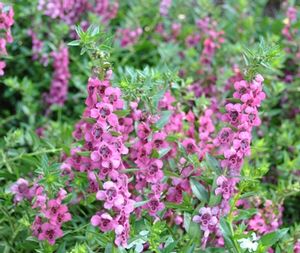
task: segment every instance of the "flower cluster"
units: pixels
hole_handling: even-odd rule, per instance
[[[215,130],[215,128],[213,122],[211,118],[214,110],[208,109],[206,111],[205,109],[204,115],[199,118],[199,130],[198,128],[199,137],[200,143],[199,141],[199,146],[201,154],[201,158],[202,160],[206,153],[210,153],[210,152],[214,147],[213,143],[212,145],[213,140],[211,136],[211,135]]]
[[[265,94],[262,90],[262,83],[264,79],[261,75],[257,75],[254,80],[250,83],[244,80],[239,81],[234,84],[235,91],[233,95],[234,99],[240,100],[241,103],[228,103],[225,105],[226,113],[222,116],[223,121],[230,124],[232,128],[226,127],[222,128],[218,135],[214,140],[214,144],[218,147],[220,151],[224,156],[225,160],[222,160],[221,164],[224,169],[228,169],[230,175],[239,175],[241,166],[242,166],[244,157],[250,155],[251,132],[253,127],[259,126],[261,123],[258,113],[258,108],[263,100],[265,99]]]
[[[151,127],[157,120],[157,118],[151,115],[147,115],[136,107],[133,107],[133,114],[134,120],[138,121],[137,132],[136,132],[138,139],[134,141],[133,145],[130,149],[130,157],[139,169],[136,173],[136,186],[135,184],[136,191],[143,195],[147,188],[151,190],[146,197],[150,201],[143,206],[152,216],[156,216],[158,211],[162,210],[164,208],[164,204],[159,200],[163,191],[163,186],[161,183],[164,175],[162,170],[163,166],[163,161],[160,159],[151,157],[154,151],[158,153],[161,149],[169,147],[165,139],[166,135],[159,131],[154,132]]]
[[[48,64],[49,58],[48,54],[43,53],[43,50],[44,42],[39,39],[37,34],[32,30],[31,29],[28,31],[28,35],[31,36],[32,42],[32,60],[37,61],[35,60],[39,60],[39,62],[45,66],[49,65]]]
[[[221,165],[224,170],[224,174],[228,173],[228,176],[219,176],[216,181],[216,185],[215,194],[221,196],[221,203],[213,210],[220,210],[214,219],[212,214],[216,213],[211,211],[210,207],[200,209],[200,216],[195,216],[193,221],[200,223],[201,228],[204,232],[204,237],[202,242],[202,246],[205,247],[209,234],[215,232],[218,238],[219,234],[217,230],[213,231],[218,227],[218,221],[217,217],[228,214],[230,210],[229,202],[235,192],[235,187],[239,180],[238,178],[243,161],[245,157],[250,155],[251,132],[253,127],[260,125],[260,120],[258,114],[258,108],[265,97],[262,87],[263,77],[258,74],[252,82],[241,80],[234,83],[235,92],[233,94],[234,99],[238,100],[242,103],[228,103],[225,105],[226,113],[222,116],[222,120],[230,125],[230,127],[223,127],[219,132],[217,136],[213,141],[214,146],[219,150],[219,154],[224,156],[224,158],[221,162]],[[214,225],[211,228],[209,225],[210,223]],[[209,119],[204,121],[210,123]],[[206,126],[207,129],[213,129]]]
[[[161,0],[160,5],[160,14],[163,16],[167,16],[170,8],[172,4],[172,0]]]
[[[29,185],[28,181],[22,178],[20,178],[10,187],[10,191],[14,196],[14,200],[16,204],[24,199],[31,200],[34,196],[34,188],[29,186]]]
[[[218,225],[219,224],[220,212],[220,211],[218,207],[209,208],[211,207],[201,207],[199,211],[199,215],[197,215],[193,217],[193,221],[200,224],[200,227],[203,232],[204,230],[204,234],[202,240],[202,248],[205,248],[210,234],[213,233],[220,236],[221,232]]]
[[[33,235],[37,237],[40,240],[46,240],[52,245],[55,243],[56,239],[60,238],[64,235],[61,228],[62,224],[71,220],[71,216],[66,205],[62,204],[62,200],[66,197],[66,191],[62,189],[58,192],[57,197],[53,199],[49,199],[45,193],[43,187],[37,185],[35,192],[36,199],[32,207],[32,208],[36,208],[39,210],[39,214],[36,216],[32,226]]]
[[[77,22],[82,19],[84,15],[88,12],[92,12],[96,14],[101,18],[102,22],[107,22],[115,17],[117,13],[118,7],[119,6],[117,1],[112,3],[108,0],[97,0],[92,4],[87,0],[69,0],[65,1],[55,0],[39,0],[38,9],[43,11],[45,15],[46,15],[54,19],[58,18],[70,25],[74,25]]]
[[[103,209],[96,213],[91,220],[92,225],[97,226],[104,232],[114,230],[116,234],[115,244],[119,245],[126,246],[130,230],[129,218],[134,209],[134,202],[128,190],[128,178],[126,174],[123,174],[126,169],[122,160],[122,155],[128,154],[128,148],[123,144],[132,128],[132,121],[127,118],[120,118],[113,112],[124,109],[124,103],[121,97],[121,92],[119,88],[113,88],[108,79],[102,81],[97,78],[90,78],[88,82],[88,96],[86,100],[86,108],[83,114],[84,120],[80,121],[77,125],[73,135],[77,140],[82,140],[85,142],[84,146],[72,149],[71,156],[66,159],[61,167],[63,173],[69,174],[71,181],[74,176],[73,170],[87,173],[87,177],[89,181],[89,191],[93,192],[97,192],[96,197],[103,203]],[[79,152],[90,152],[90,157],[81,156]],[[102,188],[99,186],[98,181],[104,182]]]
[[[117,37],[120,41],[121,48],[122,47],[126,47],[131,46],[137,43],[137,42],[139,38],[143,32],[142,28],[139,27],[135,29],[128,29],[130,28],[122,29],[118,29],[117,33]]]
[[[255,198],[252,202],[257,210],[257,214],[254,215],[248,222],[248,229],[251,231],[255,231],[261,235],[269,233],[275,231],[279,228],[282,223],[282,216],[283,208],[281,205],[273,203],[271,200],[267,200],[263,202],[260,198]],[[278,210],[278,214],[274,213],[274,210]]]
[[[177,22],[173,22],[168,26],[162,23],[159,23],[156,27],[155,31],[166,41],[170,42],[172,41],[176,41],[177,37],[180,35],[181,29],[181,24]]]
[[[0,2],[0,56],[7,55],[6,45],[13,42],[13,39],[11,33],[11,28],[14,23],[14,12],[12,7],[5,8],[8,6],[6,6]],[[4,75],[4,69],[6,65],[5,61],[0,61],[0,76]]]
[[[45,101],[48,106],[55,104],[62,106],[64,103],[67,97],[68,83],[70,78],[69,67],[69,56],[68,49],[66,46],[62,45],[57,52],[52,52],[51,55],[53,58],[53,64],[54,72],[49,94],[45,94],[44,97]]]
[[[207,18],[197,20],[196,23],[197,27],[200,29],[201,33],[205,34],[208,37],[204,40],[202,53],[200,57],[200,61],[203,65],[208,66],[212,65],[212,60],[214,56],[216,51],[224,41],[223,34],[225,33],[222,31],[217,31],[217,23],[209,17],[205,17]]]
[[[297,18],[297,10],[296,8],[291,6],[291,7],[288,8],[286,12],[286,19],[284,19],[284,27],[282,30],[282,34],[288,41],[292,41],[294,37],[297,32],[297,29],[292,29],[292,24],[296,22]]]

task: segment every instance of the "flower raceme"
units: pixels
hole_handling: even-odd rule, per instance
[[[6,6],[2,3],[0,1],[0,56],[7,55],[6,45],[13,42],[13,38],[11,34],[11,28],[14,23],[14,12],[12,7],[10,6],[7,11]],[[0,76],[4,75],[4,68],[6,67],[6,63],[5,62],[1,60],[0,63]]]
[[[261,103],[265,98],[265,94],[262,90],[263,77],[259,74],[250,82],[243,80],[238,81],[234,83],[235,92],[233,93],[233,97],[240,101],[235,103],[228,103],[225,105],[226,113],[222,116],[222,120],[226,123],[229,123],[230,127],[225,127],[220,130],[213,142],[218,151],[224,158],[221,162],[224,172],[228,172],[228,175],[219,176],[216,181],[217,188],[215,190],[215,195],[221,195],[222,199],[220,204],[212,208],[210,207],[202,207],[199,212],[200,215],[195,216],[193,220],[200,224],[200,228],[204,231],[204,236],[202,242],[202,247],[205,248],[209,234],[213,233],[217,235],[219,234],[218,227],[218,222],[220,217],[229,213],[230,209],[229,202],[235,192],[235,185],[239,182],[240,171],[245,157],[250,156],[251,152],[250,145],[252,136],[251,132],[253,127],[259,126],[261,122],[258,115],[258,109]],[[257,218],[257,214],[249,223],[253,229],[258,229],[252,225],[258,217]]]
[[[115,111],[123,109],[124,102],[121,98],[121,91],[117,88],[112,88],[109,79],[101,80],[94,78],[90,78],[88,82],[88,96],[86,100],[86,108],[83,114],[83,119],[77,124],[73,135],[76,140],[84,140],[84,146],[74,148],[71,152],[71,156],[66,159],[61,167],[65,174],[69,174],[71,183],[77,171],[87,173],[89,181],[89,192],[96,192],[96,198],[103,203],[103,209],[99,210],[91,219],[92,225],[97,226],[102,232],[115,231],[116,236],[115,243],[118,245],[126,246],[127,241],[130,231],[129,218],[134,209],[134,205],[135,201],[131,198],[131,194],[128,189],[128,179],[127,175],[120,172],[126,169],[123,162],[122,156],[128,154],[128,149],[124,144],[126,137],[133,128],[123,126],[127,119],[118,117],[115,113]],[[77,154],[84,151],[90,152],[90,157],[85,157]],[[99,187],[98,180],[103,181],[103,186]],[[89,123],[90,121],[95,123]]]
[[[45,101],[48,106],[55,104],[62,106],[67,98],[68,84],[70,78],[69,67],[69,56],[68,49],[66,46],[62,45],[61,46],[57,52],[52,52],[54,73],[53,76],[49,93],[44,95],[44,97]]]

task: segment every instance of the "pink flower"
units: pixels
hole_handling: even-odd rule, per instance
[[[41,227],[42,232],[38,235],[38,239],[41,240],[46,240],[50,243],[48,244],[54,245],[56,239],[62,237],[63,235],[63,231],[56,225],[48,223],[44,223]]]
[[[219,211],[218,207],[212,207],[214,208],[206,207],[201,207],[199,211],[199,215],[197,215],[193,217],[193,221],[200,224],[200,227],[203,232],[204,230],[204,236],[202,242],[202,248],[205,248],[209,234],[216,231],[217,228],[218,230],[218,225],[219,221],[218,216]]]
[[[157,212],[163,210],[165,206],[162,202],[160,202],[158,198],[156,196],[152,196],[149,201],[145,206],[149,212],[150,215],[152,216],[156,216]]]
[[[121,208],[124,202],[124,198],[121,193],[120,193],[116,184],[110,181],[104,183],[103,188],[105,190],[101,190],[97,192],[96,198],[99,200],[105,201],[104,206],[107,209],[111,209],[113,206],[119,209]]]
[[[215,193],[216,195],[220,195],[221,194],[225,200],[229,200],[233,193],[235,184],[234,181],[235,180],[232,180],[223,176],[219,176],[217,179],[217,183],[218,187],[216,188]]]
[[[103,99],[104,102],[106,103],[110,103],[116,110],[124,108],[123,107],[123,102],[120,98],[121,94],[121,90],[118,88],[108,87],[105,91],[105,95]]]
[[[68,83],[70,78],[69,65],[69,55],[67,46],[61,45],[58,51],[55,52],[55,51],[51,53],[51,54],[53,58],[53,65],[54,71],[52,80],[50,90],[48,94],[44,94],[44,98],[47,105],[57,104],[58,105],[62,106],[67,98],[68,87]]]
[[[167,16],[172,3],[172,0],[161,0],[160,5],[160,14],[163,16]]]
[[[241,114],[242,111],[241,104],[236,104],[228,103],[230,104],[226,104],[225,108],[227,112],[224,118],[225,121],[230,122],[233,126],[237,126],[240,122]]]
[[[297,240],[297,241],[294,246],[294,250],[293,248],[294,252],[295,253],[300,253],[300,240]]]
[[[41,217],[40,216],[36,216],[34,221],[31,227],[34,237],[35,235],[37,238],[42,231],[42,226],[43,222]]]
[[[235,173],[239,172],[240,168],[241,168],[242,162],[243,161],[241,156],[237,153],[237,151],[232,148],[233,149],[225,150],[224,153],[225,160],[221,161],[221,164],[223,168],[227,168],[231,170]]]
[[[242,132],[241,131],[238,135],[238,138],[234,139],[233,141],[233,145],[234,149],[238,151],[238,153],[239,151],[241,156],[249,156],[251,152],[250,145],[251,140],[251,136],[249,132],[244,132],[246,131]]]
[[[104,232],[110,231],[114,229],[116,225],[116,223],[114,219],[107,213],[103,213],[101,214],[97,214],[93,216],[92,216],[91,220],[91,224],[94,226],[98,226],[101,231]]]
[[[178,186],[174,187],[169,187],[167,194],[167,198],[166,196],[167,201],[179,204],[182,203],[183,199],[182,189]]]
[[[231,144],[234,134],[231,128],[224,127],[226,128],[222,128],[217,137],[214,141],[214,144],[218,146],[221,145],[225,145],[227,146]]]
[[[151,131],[150,127],[145,123],[143,122],[138,125],[137,136],[141,139],[143,140],[147,138],[149,135]]]
[[[51,219],[55,217],[60,213],[65,213],[69,210],[68,209],[66,205],[62,205],[60,201],[56,199],[51,199],[53,200],[48,201],[47,205],[47,209],[44,212],[46,218]]]
[[[250,107],[248,106],[245,110],[243,116],[242,114],[242,118],[241,122],[249,124],[250,127],[255,126],[259,126],[261,123],[261,121],[258,115],[258,112],[256,108],[254,107]]]
[[[247,81],[243,80],[239,81],[238,81],[234,83],[235,92],[233,93],[233,97],[237,99],[239,99],[245,94],[248,92],[248,85]]]
[[[199,152],[199,148],[198,148],[194,139],[188,139],[190,138],[186,139],[182,142],[182,144],[188,154],[191,154]]]
[[[11,193],[15,195],[14,200],[15,202],[19,202],[23,200],[23,199],[27,199],[30,200],[33,196],[31,191],[30,190],[28,181],[22,178],[19,178],[16,183],[13,184],[10,188]]]
[[[111,147],[108,143],[104,142],[101,142],[97,151],[93,151],[91,154],[91,160],[96,162],[99,161],[101,160],[99,159],[106,160],[110,160],[113,154],[113,147]]]
[[[152,161],[151,162],[150,164],[146,166],[145,171],[146,169],[146,181],[152,183],[156,183],[160,182],[164,175],[162,171],[161,170],[163,166],[163,162],[160,160],[157,159]]]
[[[116,115],[114,114],[113,113],[113,106],[110,104],[101,102],[96,104],[96,108],[91,109],[90,114],[91,117],[96,119],[100,122],[107,122],[112,126],[117,126],[118,124],[118,120]]]
[[[4,74],[4,68],[6,67],[6,63],[4,61],[0,61],[0,76],[3,76]]]

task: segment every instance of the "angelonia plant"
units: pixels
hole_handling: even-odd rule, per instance
[[[0,3],[0,98],[4,106],[0,113],[0,200],[0,252],[77,253],[153,253],[250,253],[300,253],[299,178],[300,155],[299,37],[299,3],[291,0],[278,3],[266,0],[252,1],[156,0],[143,1],[131,0],[25,0]]]
[[[193,235],[195,241],[192,245],[193,249],[201,246],[202,250],[213,247],[226,249],[230,252],[241,252],[245,250],[263,252],[288,231],[278,230],[279,224],[263,231],[257,230],[251,219],[245,219],[242,228],[235,218],[241,211],[238,207],[240,193],[238,187],[241,182],[241,170],[245,159],[251,156],[252,129],[260,125],[259,109],[266,96],[263,90],[263,76],[257,72],[250,81],[243,79],[232,83],[233,95],[225,103],[224,112],[217,117],[225,126],[216,132],[214,124],[214,109],[206,109],[203,116],[199,117],[198,129],[194,128],[198,116],[191,112],[187,114],[182,111],[172,95],[172,84],[165,80],[159,85],[163,91],[154,103],[155,111],[148,109],[143,98],[138,96],[135,100],[129,100],[122,93],[126,94],[126,86],[117,87],[112,84],[113,73],[109,58],[109,49],[103,50],[103,45],[99,47],[99,27],[91,27],[85,33],[81,28],[77,28],[79,39],[69,45],[79,45],[91,58],[91,75],[88,80],[85,107],[81,120],[76,124],[73,133],[74,142],[68,154],[62,154],[59,175],[64,178],[64,185],[56,192],[43,186],[44,174],[32,181],[21,178],[9,188],[16,202],[29,201],[36,212],[31,228],[33,236],[43,243],[53,245],[64,236],[64,224],[70,222],[76,214],[71,211],[72,207],[93,196],[96,209],[88,222],[105,234],[110,232],[113,239],[110,246],[121,250],[130,249],[135,238],[132,234],[133,221],[145,220],[149,226],[168,221],[165,225],[171,229],[175,226],[188,235],[192,225],[198,233]],[[45,96],[47,102],[63,105],[69,76],[68,67],[68,49],[62,45],[59,52],[53,54],[55,71],[49,95]],[[143,240],[142,250],[160,252],[174,244],[167,245],[159,240]],[[184,123],[190,128],[185,130]],[[74,197],[67,201],[69,195]]]

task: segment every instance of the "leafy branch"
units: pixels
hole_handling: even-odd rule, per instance
[[[246,65],[245,70],[245,77],[247,81],[251,81],[255,76],[257,74],[263,71],[264,68],[274,71],[273,67],[272,69],[273,62],[280,54],[280,49],[279,45],[266,43],[262,37],[259,44],[255,46],[253,50],[251,50],[248,48],[244,47],[243,57]]]

